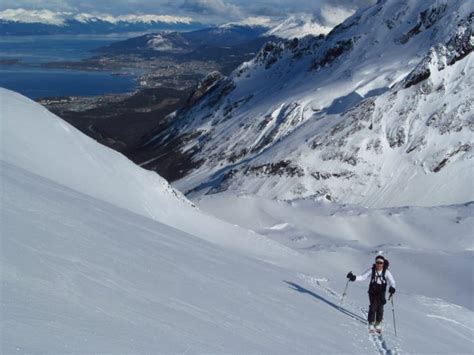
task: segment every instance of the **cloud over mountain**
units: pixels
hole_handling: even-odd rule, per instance
[[[317,0],[313,1],[299,0],[290,1],[286,0],[181,0],[177,1],[163,0],[118,0],[114,1],[106,0],[98,2],[93,0],[86,0],[79,2],[72,0],[3,0],[0,5],[0,11],[8,9],[47,10],[54,12],[69,12],[78,13],[82,12],[91,13],[95,15],[106,14],[117,16],[127,14],[150,14],[192,17],[195,21],[218,23],[226,22],[230,20],[241,20],[251,16],[285,17],[292,14],[318,12],[322,8],[339,8],[352,11],[374,3],[376,0],[358,0],[354,1],[344,0],[331,1],[327,0]]]

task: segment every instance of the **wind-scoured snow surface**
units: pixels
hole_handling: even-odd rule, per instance
[[[468,353],[472,351],[474,326],[472,298],[472,204],[427,210],[393,209],[375,215],[358,210],[325,210],[311,204],[295,205],[250,199],[247,203],[238,197],[201,201],[205,209],[248,229],[239,228],[204,214],[155,174],[144,171],[119,154],[101,146],[25,97],[3,89],[0,93],[1,113],[1,324],[0,352],[4,354],[31,353],[292,353]],[[371,264],[375,252],[383,247],[392,261],[392,271],[398,282],[396,300],[398,338],[394,336],[390,308],[386,307],[385,333],[382,337],[368,336],[365,321],[367,306],[366,283],[351,284],[345,303],[340,307],[339,301],[348,268],[360,273]],[[305,245],[302,233],[306,233],[311,244]],[[434,215],[436,224],[427,228]]]
[[[295,199],[311,197],[372,207],[429,206],[465,203],[474,200],[473,175],[474,118],[473,109],[473,34],[474,6],[472,1],[408,0],[385,0],[356,13],[323,37],[307,37],[279,43],[268,43],[253,60],[243,64],[228,78],[219,79],[195,105],[177,116],[174,129],[150,141],[149,146],[162,144],[173,134],[184,142],[180,151],[191,156],[197,167],[175,183],[176,188],[194,197],[227,190],[255,194],[269,198]]]

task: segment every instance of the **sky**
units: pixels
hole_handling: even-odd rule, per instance
[[[148,14],[182,16],[190,17],[200,22],[219,23],[244,19],[250,17],[285,17],[292,14],[305,13],[317,13],[323,8],[341,8],[347,10],[354,10],[372,4],[377,0],[98,0],[1,0],[0,5],[0,10],[21,8],[29,10],[40,10],[45,9],[53,11],[83,12],[95,14],[123,15],[128,14]]]

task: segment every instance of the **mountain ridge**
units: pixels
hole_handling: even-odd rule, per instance
[[[379,1],[376,5],[356,13],[326,35],[266,44],[253,60],[243,64],[228,77],[219,79],[200,100],[174,118],[174,127],[149,139],[144,149],[181,140],[180,152],[192,156],[198,167],[187,171],[175,185],[183,191],[199,195],[228,189],[289,199],[310,196],[343,202],[368,204],[380,207],[416,204],[445,204],[466,202],[473,199],[473,195],[462,197],[470,182],[462,180],[454,193],[434,193],[447,169],[437,174],[449,162],[469,170],[473,142],[468,132],[473,130],[470,93],[473,86],[469,74],[472,70],[472,5],[464,1],[447,2],[406,0],[401,7],[399,1]],[[396,159],[416,181],[417,198],[401,198],[394,187],[390,197],[374,199],[380,192],[395,184],[390,176],[397,172],[395,166],[384,163]],[[444,53],[443,67],[429,64],[430,76],[422,68],[431,62],[432,47]],[[427,189],[433,195],[423,201],[423,182],[425,178],[435,184]],[[450,116],[439,115],[444,106]],[[431,120],[437,122],[438,131],[434,130]],[[365,139],[377,132],[372,142]],[[452,90],[457,96],[445,97]],[[451,127],[449,133],[439,126]],[[419,131],[408,130],[415,124]],[[399,177],[401,186],[407,177]],[[357,145],[350,142],[359,136]],[[435,149],[440,143],[445,149]],[[426,142],[427,133],[433,138]],[[410,103],[401,104],[406,98]],[[313,136],[321,136],[321,142]]]

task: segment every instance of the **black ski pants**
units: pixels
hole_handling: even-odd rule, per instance
[[[383,309],[385,302],[386,304],[385,296],[385,292],[381,292],[373,293],[369,292],[369,297],[370,303],[368,315],[368,322],[371,323],[375,321],[380,322],[383,320],[383,313],[384,309]]]

